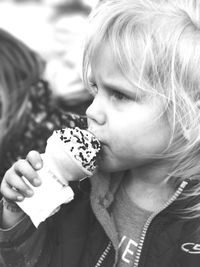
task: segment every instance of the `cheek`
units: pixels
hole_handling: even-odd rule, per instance
[[[166,119],[159,120],[152,116],[147,116],[143,117],[138,114],[138,116],[122,118],[115,121],[115,124],[112,124],[111,142],[110,141],[113,151],[121,156],[125,150],[127,152],[129,151],[133,153],[137,153],[139,155],[144,154],[148,154],[159,153],[166,149],[168,145],[170,138],[170,128],[168,123]]]
[[[153,121],[155,122],[151,124],[147,124],[140,125],[141,127],[136,128],[132,135],[132,141],[133,146],[132,149],[137,151],[138,154],[143,154],[149,156],[157,154],[163,155],[162,154],[167,148],[169,144],[171,133],[170,128],[167,122],[163,121],[161,122],[157,121]]]

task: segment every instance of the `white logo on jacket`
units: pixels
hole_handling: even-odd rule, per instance
[[[181,249],[186,252],[190,254],[200,254],[200,244],[190,243],[184,243],[183,245],[182,243]]]

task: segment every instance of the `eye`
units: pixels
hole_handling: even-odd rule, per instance
[[[110,90],[110,94],[113,99],[123,101],[127,101],[131,100],[130,97],[129,97],[123,93],[119,91],[112,90],[111,92]]]

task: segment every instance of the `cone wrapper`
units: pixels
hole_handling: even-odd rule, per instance
[[[30,218],[35,226],[38,227],[40,223],[46,220],[50,216],[59,210],[59,205],[70,202],[74,198],[74,194],[70,186],[62,184],[57,178],[49,169],[43,162],[44,165],[42,169],[37,172],[42,182],[41,186],[34,187],[24,178],[25,182],[31,187],[34,192],[33,196],[29,198],[25,198],[22,202],[16,202],[20,207]]]
[[[35,226],[38,227],[39,224],[58,210],[60,205],[64,203],[67,203],[73,199],[74,195],[73,191],[68,185],[68,181],[80,180],[93,174],[95,170],[96,156],[100,148],[100,143],[89,132],[77,128],[73,129],[66,129],[54,132],[47,141],[45,153],[41,155],[43,160],[43,168],[38,171],[42,184],[38,187],[33,187],[24,177],[24,181],[34,190],[34,194],[31,198],[26,198],[21,202],[16,202],[24,212],[28,214]]]

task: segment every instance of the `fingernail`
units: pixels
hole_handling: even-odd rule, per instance
[[[39,163],[36,163],[35,167],[37,168],[35,169],[40,169],[42,167],[41,163],[37,162]]]
[[[32,196],[33,195],[33,191],[29,189],[29,190],[26,191],[26,192],[28,196]]]
[[[33,181],[35,186],[37,186],[41,185],[41,181],[38,179],[34,179],[34,181]]]
[[[24,197],[20,195],[21,196],[17,196],[17,200],[21,201],[22,199],[23,201]]]

